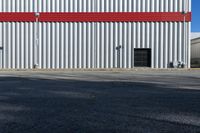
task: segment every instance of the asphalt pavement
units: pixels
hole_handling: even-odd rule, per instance
[[[188,70],[180,71],[175,71],[91,71],[5,71],[0,71],[0,133],[103,133],[190,133],[200,133],[200,70]]]

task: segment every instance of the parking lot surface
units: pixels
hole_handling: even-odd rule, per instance
[[[200,70],[185,70],[183,71],[109,71],[105,72],[91,71],[30,71],[0,71],[0,133],[91,133],[149,133],[200,133]]]

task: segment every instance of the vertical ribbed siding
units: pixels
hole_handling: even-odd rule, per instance
[[[184,48],[184,33],[183,29],[184,25],[182,22],[145,22],[113,23],[39,23],[39,26],[35,23],[23,23],[15,22],[5,23],[6,22],[0,23],[0,47],[4,48],[0,50],[0,68],[17,69],[31,69],[37,63],[41,69],[80,68],[114,68],[118,67],[118,63],[121,68],[134,68],[134,48],[152,48],[152,68],[167,68],[170,62],[175,61],[184,61],[190,68],[190,41],[189,39],[190,23],[185,24],[187,28],[186,35],[187,44]],[[39,0],[35,1],[31,0],[0,0],[0,12],[175,12],[184,10],[184,0],[99,0],[48,0],[50,1]],[[118,58],[116,47],[121,45],[120,55]],[[38,39],[39,43],[38,47],[36,46],[37,32],[38,30]],[[189,0],[189,12],[190,10],[191,2]]]
[[[200,51],[199,53],[200,49],[200,38],[195,38],[197,39],[193,39],[191,42],[191,48],[192,54],[191,55],[191,59],[200,59]]]
[[[3,43],[1,38],[0,45],[0,69],[2,69],[3,61]],[[2,23],[0,23],[0,37],[2,37],[2,31],[3,31],[2,27]]]
[[[11,22],[9,23],[0,23],[0,47],[2,47],[2,51],[0,48],[0,68],[4,68],[9,69],[13,68],[14,69],[29,69],[33,68],[33,64],[34,56],[33,56],[35,39],[34,38],[34,24],[32,23],[15,23]]]
[[[0,12],[95,12],[93,11],[102,12],[180,12],[184,10],[184,6],[185,2],[189,3],[188,5],[189,11],[191,11],[190,6],[191,8],[191,0],[47,0],[49,1],[41,0],[1,0],[0,3]]]
[[[168,63],[174,61],[183,61],[187,63],[187,56],[184,55],[183,42],[183,23],[161,23],[155,22],[157,23],[39,23],[39,49],[38,58],[39,68],[51,68],[55,69],[62,68],[111,68],[117,67],[117,55],[116,46],[122,45],[120,60],[120,68],[129,68],[133,67],[134,62],[133,56],[134,48],[152,48],[152,68],[167,68]],[[6,68],[32,68],[34,64],[34,46],[35,42],[34,31],[34,23],[0,23],[1,37],[1,44],[3,48],[1,60],[1,67]],[[188,47],[184,48],[188,50]]]

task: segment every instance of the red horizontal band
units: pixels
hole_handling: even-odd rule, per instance
[[[36,20],[35,15],[35,13],[18,13],[20,12],[15,13],[11,13],[1,12],[0,15],[0,22],[34,22]]]
[[[41,15],[39,19],[42,22],[167,22],[175,22],[184,21],[184,14],[183,14],[179,12],[171,12],[173,13],[166,12],[160,13],[162,12],[148,12],[150,13],[143,12],[145,13],[137,12],[127,12],[121,13],[123,12],[117,13],[109,13],[111,12],[105,13],[106,12],[102,13],[41,13]],[[185,15],[186,17],[186,21],[191,21],[191,13],[189,13]]]
[[[180,12],[101,12],[103,13],[96,12],[74,13],[76,12],[71,13],[67,12],[63,13],[48,12],[46,13],[40,13],[38,19],[41,22],[183,22],[184,20],[184,15],[185,17],[185,21],[190,22],[191,20],[191,12],[187,13],[188,14],[183,14]],[[0,13],[0,22],[32,22],[36,21],[36,18],[35,13]]]

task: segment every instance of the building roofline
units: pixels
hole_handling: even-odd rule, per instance
[[[194,41],[192,40],[196,40],[200,39],[200,37],[198,37],[190,40]]]
[[[200,37],[196,38],[191,40],[191,45],[198,44],[200,44]],[[194,41],[195,41],[195,42],[194,43]]]

